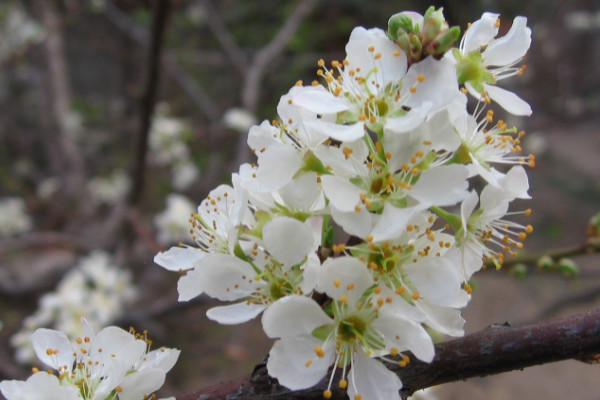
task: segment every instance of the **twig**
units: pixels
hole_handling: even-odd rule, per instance
[[[289,17],[273,39],[254,56],[245,76],[242,91],[242,104],[244,108],[255,115],[258,105],[259,97],[262,80],[269,66],[276,57],[282,52],[289,41],[293,36],[303,21],[313,9],[318,0],[301,0],[298,6]],[[233,159],[234,165],[240,165],[248,160],[249,151],[245,135],[240,135],[236,148],[236,155]]]
[[[65,49],[60,18],[58,14],[56,1],[44,1],[39,4],[39,9],[42,19],[47,30],[47,35],[43,45],[47,62],[48,89],[46,102],[51,111],[48,116],[50,129],[42,135],[45,141],[48,157],[56,172],[64,181],[66,198],[71,202],[79,195],[84,182],[84,171],[85,163],[78,146],[67,133],[64,128],[65,121],[70,111],[70,92],[66,59]]]
[[[216,38],[219,42],[233,65],[243,77],[246,72],[247,58],[243,51],[237,45],[234,38],[229,31],[220,16],[217,10],[209,0],[199,0],[202,7],[206,9],[209,15],[206,22],[213,32]]]
[[[132,172],[132,188],[127,202],[131,205],[136,205],[141,197],[144,183],[144,175],[146,164],[146,157],[148,146],[148,140],[152,117],[154,109],[159,78],[159,70],[163,40],[169,8],[169,0],[158,0],[153,15],[152,30],[150,44],[148,51],[146,79],[145,80],[143,93],[141,97],[141,104],[140,123],[135,151],[135,160]]]
[[[293,36],[306,16],[312,11],[318,0],[301,0],[298,6],[286,21],[274,38],[254,56],[246,74],[242,91],[242,103],[245,108],[254,114],[258,105],[259,89],[264,75],[273,59],[284,50],[286,45]]]
[[[554,321],[520,327],[512,327],[505,325],[493,325],[477,333],[436,345],[436,356],[430,364],[412,358],[410,363],[405,369],[394,364],[390,369],[398,375],[404,384],[400,395],[405,399],[417,390],[444,383],[505,372],[541,364],[570,359],[586,360],[600,352],[600,309]],[[259,365],[251,376],[214,385],[193,393],[178,395],[176,400],[213,400],[217,399],[242,400],[278,400],[288,399],[293,400],[322,399],[323,390],[327,388],[328,379],[325,379],[313,388],[292,392],[278,385],[276,381],[268,376],[264,365]],[[347,399],[345,391],[341,389],[332,387],[333,395],[332,399]]]
[[[165,71],[190,98],[204,116],[212,123],[218,121],[218,111],[214,105],[214,102],[178,62],[175,56],[172,52],[165,50],[162,61],[164,65]],[[149,32],[144,28],[136,24],[134,20],[120,10],[109,1],[105,2],[104,14],[108,20],[137,43],[141,46],[146,46],[148,42]]]
[[[544,256],[548,256],[555,260],[563,258],[595,253],[600,252],[600,244],[591,242],[587,242],[582,244],[573,246],[549,250],[528,254],[521,255],[507,259],[503,262],[503,267],[506,267],[518,264],[535,265],[540,258]],[[487,263],[485,265],[490,268],[494,267],[493,263]]]
[[[0,242],[0,254],[15,251],[22,250],[34,247],[36,248],[43,247],[57,247],[70,248],[87,251],[91,250],[93,247],[81,238],[73,235],[61,232],[36,232],[10,239],[5,239]]]

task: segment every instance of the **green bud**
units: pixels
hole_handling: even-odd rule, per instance
[[[398,13],[389,18],[387,34],[391,39],[395,41],[403,34],[410,33],[414,32],[415,27],[414,29],[411,18],[406,15],[402,13]]]
[[[443,15],[441,20],[438,18],[429,18],[424,20],[422,32],[422,38],[424,42],[428,42],[434,40],[440,32],[442,28],[443,24]]]
[[[517,278],[523,278],[527,275],[528,271],[527,267],[525,264],[521,263],[517,263],[511,267],[509,273],[513,276]]]
[[[575,262],[571,259],[567,258],[563,258],[558,261],[558,266],[559,272],[563,275],[567,277],[573,277],[578,275],[579,273],[579,268]]]
[[[424,20],[425,20],[429,19],[431,15],[435,12],[435,8],[434,6],[430,6],[426,11],[424,14]],[[441,7],[440,10],[443,10]]]
[[[541,269],[548,270],[554,268],[554,261],[550,256],[546,255],[540,257],[537,262],[537,266]]]
[[[421,59],[422,47],[422,45],[420,40],[417,35],[412,35],[410,38],[410,57],[411,57],[417,61]]]
[[[438,48],[434,54],[437,55],[443,55],[448,51],[453,48],[454,44],[458,39],[460,35],[460,29],[457,25],[449,29],[444,33],[438,36],[436,40],[438,44]]]

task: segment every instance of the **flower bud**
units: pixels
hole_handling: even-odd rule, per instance
[[[538,267],[543,270],[549,270],[553,268],[554,266],[554,261],[550,256],[546,255],[544,255],[538,259],[537,264]]]
[[[398,13],[389,18],[388,25],[387,35],[394,41],[398,40],[400,36],[405,35],[409,33],[413,33],[414,30],[411,18],[403,13]]]
[[[578,275],[579,273],[579,268],[575,262],[572,259],[568,258],[563,258],[558,261],[558,266],[559,272],[563,275],[567,277],[573,277]]]

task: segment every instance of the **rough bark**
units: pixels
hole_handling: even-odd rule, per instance
[[[597,360],[600,349],[600,308],[586,313],[548,322],[520,327],[511,327],[507,325],[493,325],[477,333],[436,345],[436,354],[434,360],[428,364],[411,357],[411,362],[404,368],[395,365],[389,368],[398,375],[404,384],[400,394],[404,399],[417,390],[443,383],[490,375],[546,363],[570,359],[589,361]],[[322,394],[327,385],[326,379],[313,388],[292,392],[278,385],[276,380],[268,376],[264,364],[259,364],[251,375],[231,381],[218,384],[190,393],[177,396],[177,400],[215,400],[219,399],[236,400],[245,399],[249,400],[322,399]],[[332,399],[347,399],[345,391],[334,387]]]

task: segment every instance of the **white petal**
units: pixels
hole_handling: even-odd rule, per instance
[[[271,191],[279,189],[291,181],[294,175],[302,166],[302,162],[298,156],[295,149],[290,146],[282,145],[271,146],[259,155],[258,160],[259,169],[256,172],[256,178],[262,187],[262,191]]]
[[[415,301],[416,306],[424,312],[427,317],[426,324],[438,332],[448,335],[456,337],[464,335],[464,329],[463,328],[465,321],[460,315],[460,311],[454,309],[433,304],[423,299]]]
[[[420,202],[422,207],[428,207],[432,205],[443,206],[453,205],[460,201],[466,197],[468,184],[467,180],[468,172],[466,168],[462,165],[446,165],[432,168],[423,172],[418,181],[413,187],[409,194]]]
[[[462,280],[453,262],[443,257],[430,257],[421,260],[416,263],[409,263],[404,266],[403,269],[422,297],[436,304],[447,305],[453,304],[460,292]]]
[[[487,46],[496,36],[498,32],[498,28],[496,22],[500,14],[495,13],[485,12],[480,19],[472,23],[464,34],[463,43],[461,43],[461,49],[465,54],[478,49],[482,46]]]
[[[250,128],[248,135],[248,146],[252,149],[258,154],[261,150],[280,143],[282,141],[275,139],[278,138],[280,133],[279,129],[272,126],[269,121],[265,120],[258,126],[254,126]]]
[[[357,27],[353,29],[346,47],[346,57],[348,64],[344,70],[359,70],[364,75],[371,73],[366,83],[371,91],[375,93],[389,83],[398,81],[405,75],[407,67],[407,61],[406,56],[402,50],[389,39],[383,30],[377,28],[369,29],[368,30],[362,27]],[[375,53],[380,55],[377,61],[374,57]]]
[[[365,192],[364,190],[351,183],[349,180],[337,176],[329,175],[325,175],[321,177],[322,186],[326,196],[332,203],[333,207],[343,212],[348,212],[355,211],[355,206],[360,203],[360,194]]]
[[[256,273],[251,265],[233,256],[218,254],[211,254],[202,260],[201,266],[187,273],[195,278],[198,286],[207,294],[212,297],[225,301],[237,300],[247,296],[256,291],[258,287],[264,285],[264,282],[255,280]],[[182,294],[180,290],[180,298]]]
[[[61,332],[44,328],[39,328],[31,336],[32,346],[39,360],[48,366],[55,369],[62,368],[67,368],[65,369],[71,372],[75,358],[73,354],[73,348],[67,336]],[[58,352],[56,354],[48,355],[47,352],[48,348]]]
[[[403,80],[402,88],[401,92],[403,96],[409,96],[406,105],[410,107],[419,107],[427,102],[433,102],[433,110],[444,107],[454,99],[459,92],[456,75],[456,70],[454,64],[449,59],[445,58],[438,60],[430,56],[418,63],[412,65]],[[416,87],[416,93],[410,93],[410,87]],[[422,75],[426,79],[421,82],[418,78]]]
[[[389,203],[386,203],[383,211],[371,233],[375,242],[390,240],[397,237],[404,232],[405,232],[407,223],[417,210],[418,209],[414,207],[400,208],[396,207]]]
[[[43,371],[44,372],[38,372],[29,377],[27,381],[7,380],[0,382],[0,392],[4,395],[7,400],[75,400],[80,399],[79,394],[79,389],[71,385],[62,385],[56,376]]]
[[[143,362],[138,369],[139,370],[157,368],[161,370],[166,373],[172,369],[176,362],[181,352],[180,350],[171,348],[166,348],[162,347],[151,351],[146,354],[143,358]]]
[[[171,271],[177,271],[186,270],[192,268],[192,264],[204,257],[207,253],[199,249],[191,247],[171,247],[169,250],[156,254],[154,258],[154,262],[164,268]]]
[[[307,254],[311,252],[314,242],[312,233],[309,227],[303,223],[295,219],[288,217],[278,217],[270,221],[264,225],[262,234],[264,242],[269,253],[273,255],[276,260],[282,263],[288,268],[298,264],[304,260]]]
[[[322,120],[318,120],[314,121],[308,121],[304,124],[310,128],[315,130],[320,133],[339,141],[353,141],[361,138],[365,135],[364,124],[363,122],[359,122],[352,124],[339,124],[330,122],[326,122]]]
[[[527,173],[522,166],[515,166],[510,169],[506,175],[499,179],[499,183],[508,199],[520,198],[521,199],[530,199],[531,197],[527,192],[529,188]]]
[[[490,43],[486,50],[482,53],[484,65],[489,66],[502,66],[511,64],[523,57],[529,48],[531,43],[531,29],[527,27],[527,18],[518,15],[514,20],[510,30],[506,35]]]
[[[148,370],[138,371],[132,374],[127,375],[120,385],[122,391],[119,395],[119,400],[138,400],[148,398],[151,394],[162,386],[165,380],[165,372],[159,369],[146,369]]]
[[[348,105],[342,98],[334,96],[332,93],[320,86],[308,86],[303,88],[303,90],[296,92],[291,103],[315,114],[334,114],[349,109]]]
[[[514,93],[493,85],[484,84],[485,91],[490,98],[507,111],[514,115],[525,116],[529,116],[533,113],[530,105]]]
[[[196,270],[192,270],[187,272],[187,274],[179,278],[177,287],[179,296],[178,297],[178,301],[182,302],[184,301],[188,301],[198,296],[203,293],[202,279],[200,274]]]
[[[334,352],[329,348],[324,348],[325,352],[325,357],[317,357],[314,352],[314,347],[322,345],[322,342],[311,337],[301,337],[297,338],[287,338],[276,341],[269,354],[269,358],[267,364],[267,369],[270,376],[277,378],[280,384],[291,390],[298,390],[314,386],[324,377],[333,361]]]
[[[254,318],[264,310],[267,306],[260,304],[248,304],[245,300],[243,302],[225,306],[214,307],[208,310],[206,314],[208,318],[224,325],[230,325],[243,323],[249,321]]]
[[[317,181],[317,173],[310,171],[308,172],[304,172],[295,177],[286,185],[279,190],[279,193],[287,206],[293,209],[297,209],[307,211],[324,207],[324,202],[321,188]]]
[[[130,333],[116,326],[110,326],[101,330],[94,339],[90,347],[89,355],[92,360],[97,360],[101,362],[109,358],[122,366],[126,371],[139,360],[145,352],[147,344],[142,340],[138,340]]]
[[[278,300],[267,308],[262,317],[262,323],[265,333],[271,338],[286,338],[293,337],[305,334],[310,335],[317,328],[324,325],[332,324],[333,320],[326,315],[318,304],[313,300],[307,297],[294,295],[285,297]]]
[[[318,290],[324,292],[330,297],[335,300],[340,300],[342,296],[346,296],[349,304],[355,304],[364,293],[373,283],[372,277],[364,263],[353,257],[349,256],[343,256],[332,259],[328,259],[323,265],[323,272],[319,280]]]
[[[372,222],[372,216],[368,210],[364,207],[361,207],[359,212],[353,211],[345,212],[339,211],[335,208],[331,208],[331,215],[335,222],[347,233],[351,235],[363,238],[367,236],[371,230]]]
[[[419,359],[426,362],[431,362],[435,352],[433,342],[430,336],[424,328],[419,324],[392,314],[381,311],[379,316],[373,323],[374,328],[383,334],[384,340],[388,348],[395,347],[400,351],[410,351]]]
[[[469,217],[471,216],[477,204],[479,199],[478,200],[477,192],[471,191],[461,204],[461,223],[463,228],[465,232],[464,233],[466,237],[467,231],[467,225]]]
[[[384,127],[384,131],[386,135],[389,134],[393,135],[410,131],[416,128],[424,122],[429,112],[432,108],[433,104],[431,101],[424,101],[418,106],[413,108],[404,116],[392,118],[387,118]]]
[[[356,395],[361,395],[363,399],[376,400],[400,400],[399,390],[402,388],[402,384],[398,376],[389,370],[380,362],[374,359],[367,357],[361,349],[356,353],[354,358],[353,367],[348,375],[355,380],[348,385],[348,395],[350,399],[355,398]]]

